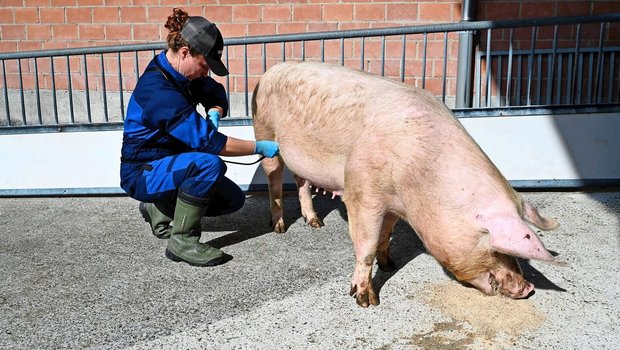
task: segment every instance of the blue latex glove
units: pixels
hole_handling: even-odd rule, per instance
[[[215,127],[216,131],[219,127],[220,114],[218,110],[217,110],[214,109],[207,112],[208,117],[211,121]]]
[[[260,154],[266,157],[272,158],[276,156],[279,152],[279,146],[277,142],[268,140],[258,140],[260,141],[256,141],[256,144],[254,153],[256,154]]]

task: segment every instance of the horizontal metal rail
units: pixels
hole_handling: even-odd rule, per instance
[[[611,37],[617,44],[619,37],[607,29],[610,23],[620,21],[620,12],[600,15],[514,20],[482,21],[385,28],[229,38],[225,39],[225,61],[230,64],[234,60],[242,60],[241,71],[233,71],[224,81],[232,106],[240,106],[232,114],[233,119],[224,119],[223,124],[249,124],[251,79],[260,76],[274,61],[299,60],[327,60],[349,65],[355,64],[364,71],[373,68],[375,73],[432,90],[447,104],[453,103],[454,94],[451,88],[459,77],[447,75],[448,67],[457,59],[449,56],[450,35],[465,31],[480,33],[487,46],[479,46],[476,56],[473,105],[463,110],[489,108],[536,107],[524,110],[534,111],[559,105],[578,109],[585,104],[589,110],[596,104],[605,104],[609,109],[620,103],[620,83],[616,77],[620,71],[618,46],[608,47],[604,38]],[[146,62],[166,46],[164,42],[155,43],[1,53],[0,58],[3,89],[0,112],[0,133],[49,132],[120,128],[125,116],[125,103]],[[559,26],[577,26],[575,43],[571,49],[557,47]],[[521,39],[512,38],[516,28],[531,28],[530,50],[513,50],[513,42]],[[554,26],[553,49],[536,48],[540,27]],[[600,24],[599,38],[594,46],[586,47],[587,42],[580,36],[582,28],[589,24]],[[495,50],[496,40],[492,32],[510,29],[510,49]],[[309,54],[309,44],[319,42],[319,53]],[[258,59],[263,70],[259,73],[249,64]],[[279,52],[270,55],[268,48],[275,44],[281,45]],[[326,46],[336,40],[339,52],[334,52]],[[413,57],[407,54],[416,44],[420,47]],[[356,58],[349,53],[352,44],[358,50]],[[249,55],[250,48],[260,50],[259,54]],[[395,45],[400,45],[399,50],[387,50]]]
[[[388,28],[349,30],[291,34],[256,36],[228,38],[224,38],[224,45],[229,46],[287,42],[305,41],[387,36],[410,34],[436,33],[493,29],[574,24],[581,23],[581,24],[620,21],[620,13],[608,13],[610,14],[542,18],[532,19],[484,21],[409,26]],[[35,51],[26,51],[11,53],[0,53],[0,60],[60,56],[66,56],[88,54],[97,54],[155,50],[166,48],[164,41],[159,43],[135,44],[81,48],[72,48]]]

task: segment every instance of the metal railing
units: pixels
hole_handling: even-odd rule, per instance
[[[509,32],[508,50],[491,51],[490,45],[476,53],[474,108],[487,107],[584,105],[620,103],[620,87],[618,75],[620,64],[616,54],[620,52],[619,40],[615,37],[615,46],[609,47],[604,46],[607,29],[607,23],[601,22],[598,29],[598,37],[594,47],[582,47],[582,23],[576,23],[573,42],[568,43],[564,40],[564,48],[559,48],[559,25],[553,25],[553,35],[550,49],[536,49],[536,40],[539,27],[535,26],[531,28],[530,48],[525,50],[513,50],[514,41],[515,29],[511,28]],[[491,43],[491,30],[487,30],[486,42]],[[485,64],[486,71],[483,71],[482,64]]]
[[[468,87],[466,103],[458,108],[459,115],[484,110],[510,110],[518,107],[523,115],[537,109],[557,107],[619,110],[620,102],[620,53],[620,33],[609,28],[620,21],[620,13],[592,16],[564,17],[523,20],[483,21],[388,28],[235,38],[226,39],[224,59],[232,74],[220,80],[228,91],[232,116],[223,123],[249,124],[251,91],[261,74],[274,63],[290,60],[315,60],[351,66],[431,90],[453,109],[461,91],[456,86]],[[145,44],[23,52],[0,53],[2,92],[0,112],[0,133],[49,132],[77,129],[121,128],[130,94],[143,69],[157,52],[165,48],[165,43]],[[462,33],[474,33],[479,42],[474,53],[457,56],[453,45]],[[459,67],[465,60],[473,60],[474,73]]]

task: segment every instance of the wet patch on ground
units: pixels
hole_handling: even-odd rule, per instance
[[[437,349],[507,349],[516,346],[515,342],[522,335],[539,328],[544,323],[546,316],[529,300],[516,300],[500,296],[487,296],[473,288],[467,288],[453,281],[430,285],[417,295],[411,298],[420,299],[426,304],[442,313],[448,320],[435,323],[433,329],[416,334],[411,337],[411,345],[424,349],[430,348]]]

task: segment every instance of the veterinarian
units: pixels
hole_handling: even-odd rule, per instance
[[[168,49],[155,56],[139,79],[129,102],[124,128],[120,174],[121,186],[132,198],[141,201],[139,209],[146,222],[150,224],[153,234],[159,238],[169,238],[165,254],[172,261],[183,261],[196,266],[214,266],[224,263],[233,257],[200,241],[201,217],[223,215],[238,211],[244,204],[245,196],[237,184],[225,177],[226,166],[220,156],[238,156],[258,154],[268,157],[275,157],[279,151],[277,142],[267,140],[251,141],[226,136],[218,131],[219,118],[227,114],[228,105],[224,87],[209,76],[209,70],[219,76],[228,76],[228,71],[222,62],[223,38],[216,25],[202,17],[188,15],[184,10],[175,8],[165,25],[169,32],[167,39]],[[207,118],[203,118],[197,111],[197,104],[201,104],[207,112]]]

